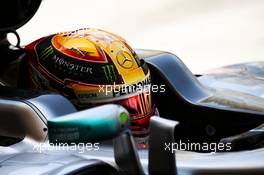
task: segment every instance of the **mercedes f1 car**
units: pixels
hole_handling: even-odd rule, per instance
[[[23,84],[29,80],[25,60],[25,51],[23,47],[13,47],[6,38],[7,32],[13,32],[29,20],[34,14],[40,4],[40,0],[32,1],[28,0],[24,2],[17,0],[17,2],[6,4],[6,8],[17,5],[24,15],[14,16],[10,23],[1,23],[1,41],[0,49],[2,57],[0,75],[0,174],[134,174],[198,174],[264,174],[264,62],[257,62],[227,66],[203,75],[194,75],[177,56],[171,53],[160,51],[137,49],[136,52],[140,60],[149,66],[152,77],[152,84],[165,85],[165,93],[152,93],[156,105],[159,110],[159,116],[153,116],[150,120],[150,134],[147,148],[138,148],[129,129],[129,114],[124,107],[114,104],[109,104],[79,111],[67,98],[59,94],[45,90],[29,90],[24,88]]]

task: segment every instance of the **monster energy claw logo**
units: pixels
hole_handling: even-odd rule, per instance
[[[103,66],[102,68],[104,72],[106,78],[108,82],[113,82],[118,79],[117,78],[114,68],[114,66],[112,65],[105,65],[107,66]]]
[[[40,53],[40,59],[44,60],[48,58],[53,52],[53,50],[51,46],[50,46],[46,48]]]

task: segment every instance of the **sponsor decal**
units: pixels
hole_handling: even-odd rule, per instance
[[[115,72],[114,67],[113,65],[105,65],[107,66],[102,66],[102,68],[104,72],[106,78],[108,82],[112,83],[113,82],[116,80],[117,80],[117,76]]]
[[[54,55],[53,58],[55,64],[59,67],[63,68],[64,70],[67,69],[69,71],[73,71],[81,73],[87,73],[92,74],[93,72],[92,73],[92,68],[90,67],[79,64],[74,63],[70,61],[60,57],[56,55]]]
[[[52,53],[53,55],[53,48],[50,46],[46,48],[42,51],[41,52],[39,58],[42,60],[46,60]]]
[[[118,63],[121,67],[125,69],[129,69],[132,68],[134,63],[133,64],[133,59],[132,57],[128,52],[124,51],[119,51],[117,54],[116,58]]]

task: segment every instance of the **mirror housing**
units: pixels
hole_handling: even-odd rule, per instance
[[[123,174],[133,175],[134,174],[143,175],[144,173],[141,163],[140,164],[138,153],[137,153],[133,138],[129,128],[130,121],[128,112],[121,106],[112,104],[102,105],[104,106],[97,107],[55,118],[48,120],[48,134],[50,143],[83,143],[101,141],[111,139],[113,139],[113,145],[115,161],[119,168],[120,173]]]
[[[105,105],[89,109],[59,117],[53,118],[48,121],[48,135],[50,143],[83,143],[101,141],[114,138],[118,135],[123,131],[129,129],[129,115],[127,111],[123,107],[116,105]]]

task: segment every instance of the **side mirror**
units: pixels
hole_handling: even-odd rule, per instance
[[[106,105],[98,107],[78,112],[69,114],[64,116],[55,118],[48,120],[48,135],[50,143],[81,143],[101,141],[114,138],[125,130],[127,130],[129,125],[129,115],[127,111],[123,107],[116,105]]]
[[[96,142],[106,140],[113,139],[113,145],[115,161],[119,168],[120,173],[123,174],[132,175],[136,174],[140,175],[144,174],[142,166],[139,160],[139,157],[134,143],[133,138],[129,129],[129,115],[127,111],[121,106],[110,104],[112,105],[106,105],[74,113],[64,116],[51,119],[48,122],[48,134],[50,143],[79,143]]]

